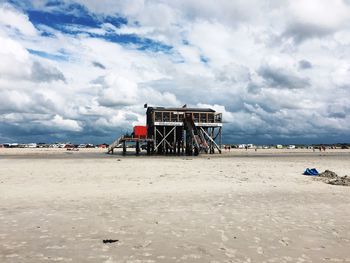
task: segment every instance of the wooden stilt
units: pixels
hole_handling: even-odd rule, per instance
[[[177,148],[176,142],[176,138],[177,128],[175,128],[174,131],[173,146],[173,153],[176,154],[176,146]]]
[[[151,142],[149,141],[147,141],[147,155],[150,155],[151,153]]]
[[[140,146],[139,141],[136,141],[136,155],[139,155],[140,151]]]
[[[126,143],[127,142],[123,141],[123,155],[127,154],[126,153]]]

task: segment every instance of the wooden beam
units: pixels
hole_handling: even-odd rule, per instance
[[[157,151],[158,147],[163,143],[164,140],[171,148],[171,146],[167,140],[166,142],[166,139],[172,132],[176,127],[174,127],[163,137],[162,135],[163,139],[158,143],[158,146],[157,144],[155,148]]]
[[[206,132],[201,126],[200,128],[203,132],[208,138],[216,147],[221,154],[221,149],[220,148],[217,144],[211,137],[212,136],[207,135],[209,134],[207,133]]]

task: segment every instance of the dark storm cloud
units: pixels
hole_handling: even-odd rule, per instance
[[[299,69],[309,69],[313,67],[311,63],[312,62],[310,62],[306,60],[300,60],[299,63]]]
[[[138,117],[137,119],[137,115],[130,113],[126,113],[125,116],[125,120],[128,121],[137,121]]]
[[[26,118],[26,114],[45,114],[56,110],[55,104],[53,100],[48,98],[37,92],[33,91],[21,91],[21,93],[11,90],[5,89],[0,91],[0,98],[2,99],[0,105],[0,113],[3,114],[23,113],[22,117]]]
[[[49,66],[45,66],[40,63],[36,61],[35,61],[32,66],[32,72],[31,77],[33,81],[40,82],[44,82],[61,81],[66,82],[66,79],[62,72],[57,69],[57,68]]]
[[[340,119],[345,119],[350,113],[350,107],[348,106],[336,105],[336,104],[334,105],[329,105],[327,108],[327,112],[328,112],[327,116],[331,118]]]
[[[333,118],[338,118],[342,119],[346,118],[347,114],[346,116],[346,113],[342,112],[335,112],[331,113],[327,116]]]
[[[92,63],[93,67],[94,66],[101,69],[106,69],[106,67],[101,63],[94,61]]]
[[[310,82],[309,79],[300,77],[295,75],[294,73],[287,72],[286,70],[279,68],[273,68],[269,66],[263,66],[258,70],[258,74],[265,79],[265,80],[270,87],[286,89],[301,89],[310,86]]]
[[[320,38],[328,35],[333,33],[335,31],[334,29],[317,25],[304,23],[296,23],[289,25],[280,38],[285,39],[292,38],[295,44],[299,44],[308,39],[314,38],[316,37]]]
[[[5,138],[7,139],[0,142],[6,143],[17,142],[21,143],[42,142],[50,143],[59,142],[66,142],[70,141],[74,138],[74,143],[82,143],[87,142],[82,139],[82,134],[80,133],[69,131],[61,131],[48,126],[33,122],[29,122],[25,124],[21,125],[16,124],[12,123],[0,122],[0,130],[6,135],[11,135]],[[1,133],[0,138],[1,140]]]
[[[247,85],[247,89],[248,93],[255,94],[257,94],[261,91],[261,87],[258,85],[252,82]]]

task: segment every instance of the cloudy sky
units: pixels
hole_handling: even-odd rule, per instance
[[[207,0],[128,0],[0,0],[0,142],[35,142],[39,141],[110,142],[120,134],[130,130],[132,125],[145,123],[143,103],[158,106],[180,106],[184,104],[197,107],[211,107],[224,113],[224,141],[235,143],[291,143],[344,142],[350,140],[350,0]]]

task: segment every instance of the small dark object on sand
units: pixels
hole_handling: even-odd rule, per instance
[[[117,239],[105,239],[107,240],[103,240],[103,242],[104,244],[109,243],[114,243],[120,241]]]
[[[334,172],[329,170],[325,170],[324,172],[318,174],[318,176],[326,178],[332,178],[330,179],[336,178],[339,176]]]
[[[311,168],[306,168],[306,169],[303,174],[305,175],[314,176],[318,176],[319,174],[319,172],[315,169],[317,168],[313,168],[309,169]]]

